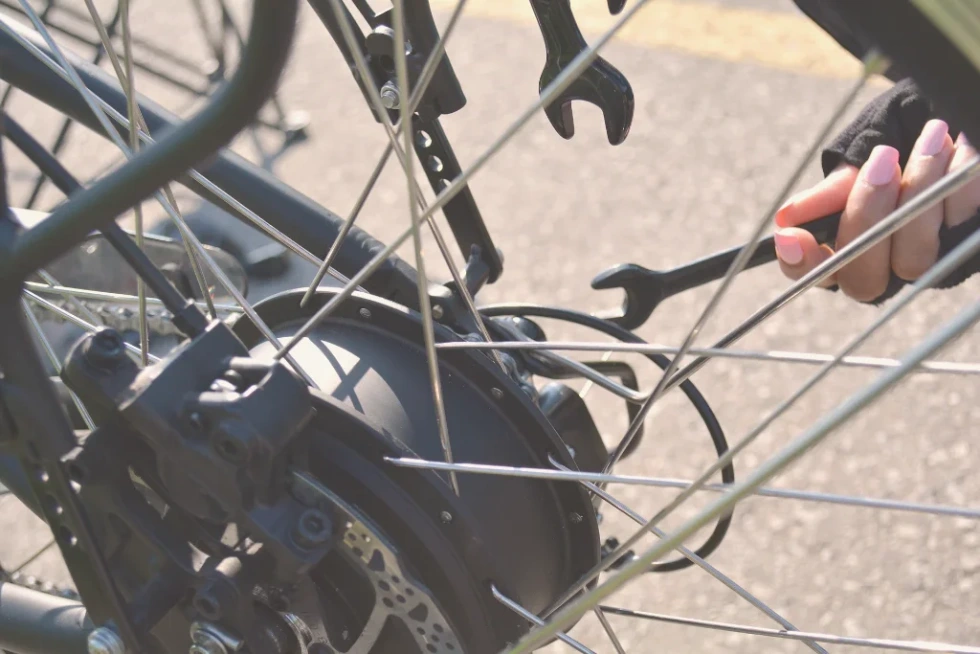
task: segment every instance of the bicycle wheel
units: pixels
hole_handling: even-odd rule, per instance
[[[415,240],[417,277],[405,272],[403,289],[428,289],[419,235],[407,228],[387,247],[352,255],[349,287],[317,293],[305,303],[303,289],[268,299],[235,324],[236,333],[258,359],[293,357],[293,366],[347,410],[321,398],[318,408],[335,423],[319,417],[315,477],[295,482],[328,504],[357,514],[344,534],[348,562],[328,561],[317,581],[339,622],[319,626],[331,647],[344,651],[530,651],[556,637],[578,651],[646,651],[662,632],[699,651],[720,646],[757,652],[757,640],[731,640],[713,634],[719,630],[787,640],[819,652],[832,645],[923,651],[977,651],[975,647],[933,640],[969,640],[975,630],[967,619],[959,627],[898,620],[896,633],[868,637],[843,618],[829,617],[841,634],[824,633],[824,607],[809,607],[802,592],[772,604],[774,593],[756,570],[757,593],[705,561],[733,523],[740,557],[764,549],[793,549],[794,536],[815,538],[821,528],[838,534],[838,538],[801,552],[773,552],[771,557],[784,565],[787,553],[837,562],[843,590],[860,595],[862,583],[886,586],[885,598],[900,598],[902,589],[886,573],[901,566],[887,548],[901,538],[919,539],[927,529],[967,548],[976,509],[942,503],[927,488],[895,500],[867,496],[877,462],[929,456],[932,437],[897,452],[878,423],[921,401],[916,386],[891,397],[883,410],[857,422],[842,451],[814,453],[819,470],[842,465],[848,474],[865,478],[844,489],[831,480],[828,494],[761,486],[909,373],[958,379],[976,372],[974,364],[932,360],[935,351],[973,325],[980,313],[967,289],[949,292],[968,308],[899,359],[855,356],[857,349],[922,291],[973,256],[980,239],[968,238],[896,303],[861,318],[868,324],[836,354],[776,351],[765,339],[753,349],[735,350],[734,343],[817,282],[976,173],[976,162],[943,181],[730,330],[711,349],[694,345],[751,254],[743,248],[678,347],[648,346],[609,322],[567,309],[513,304],[484,307],[473,317],[466,272],[454,271],[457,295],[394,295],[387,285],[370,286],[371,266],[385,263],[400,243]],[[370,50],[375,60],[361,61],[352,22],[334,23],[359,74],[371,69],[361,86],[394,139],[395,99],[407,104],[403,14],[413,8],[396,1],[386,34],[394,44],[387,79],[376,78],[385,54]],[[664,414],[685,411],[668,391],[682,386],[714,442],[704,453],[717,458],[698,476],[686,439],[662,443],[672,470],[690,468],[695,481],[652,475],[636,454],[641,429],[654,406],[663,407],[655,422],[658,442],[670,431],[692,432],[694,415],[669,420]],[[420,210],[411,157],[405,158],[411,221],[416,229],[452,198],[573,75],[544,90],[543,98]],[[535,380],[581,376],[611,392],[617,404],[599,403],[594,415],[608,418],[623,400],[632,408],[625,437],[604,442],[577,393],[560,383],[542,389]],[[826,513],[751,507],[731,516],[735,503],[752,494],[784,498],[786,506],[809,501],[876,509],[871,529],[891,530],[872,545],[839,536],[861,532],[865,518],[849,513],[839,528]],[[939,41],[924,41],[912,55],[902,48],[923,31],[910,4],[878,36],[889,55],[918,77],[930,70],[925,52],[940,51]],[[818,372],[784,399],[753,396],[753,383],[786,393],[764,375],[799,384],[791,373],[732,373],[730,359],[748,359],[819,366]],[[869,384],[849,394],[861,379],[840,380],[844,403],[822,416],[821,403],[801,407],[797,402],[827,375],[861,368],[882,371]],[[575,350],[646,355],[664,370],[649,393],[636,390],[630,366],[610,360],[577,362],[560,355]],[[637,582],[615,598],[646,604],[610,604],[610,595],[645,572],[691,566],[700,567],[740,599],[704,589],[694,569],[641,591]],[[25,64],[16,81],[46,102],[91,123],[82,103],[44,92],[64,85]],[[667,615],[657,608],[657,595],[691,593],[717,603],[725,609],[703,617]],[[538,324],[549,319],[595,329],[618,341],[549,342]],[[780,450],[766,430],[793,407],[815,423],[810,429],[778,422],[799,435]],[[677,525],[659,523],[699,490],[724,493]],[[970,130],[969,102],[951,96],[941,77],[929,90]],[[754,245],[802,171],[802,163],[747,240]],[[405,591],[421,595],[426,616],[411,633]],[[245,195],[255,179],[238,166],[222,181]],[[661,505],[654,493],[620,492],[633,486],[685,489]],[[730,463],[736,457],[763,462],[736,484]],[[721,517],[713,536],[694,552],[683,542]],[[957,518],[969,526],[965,534],[934,526],[932,514]],[[683,639],[639,624],[704,627]],[[845,556],[856,551],[877,558],[870,575]],[[741,438],[728,444],[715,413],[734,423]],[[709,406],[691,380],[717,394],[738,396]],[[268,191],[270,215],[289,205],[289,196]],[[857,85],[828,122],[823,137],[860,89]],[[929,591],[921,570],[923,556],[909,564],[910,572]],[[804,565],[787,583],[803,586],[811,572]],[[398,145],[403,152],[416,147],[418,134],[408,133]],[[635,19],[644,3],[636,2],[616,26]],[[767,526],[787,540],[775,548],[765,535]],[[320,238],[310,252],[328,252],[330,238]],[[875,58],[865,65],[862,84],[881,62]],[[964,452],[957,442],[935,438],[951,452]],[[675,549],[682,559],[650,566]],[[790,609],[805,615],[807,622],[788,622]],[[729,558],[723,562],[747,574],[753,570]],[[597,536],[597,515],[603,515],[603,548]],[[591,49],[571,66],[586,65],[595,52]],[[388,299],[355,293],[357,284]],[[318,10],[338,12],[339,3],[325,2]],[[95,90],[99,76],[93,70],[85,80]],[[96,94],[120,101],[105,85]],[[385,562],[372,572],[372,552]],[[955,85],[974,71],[957,71]],[[644,525],[640,531],[627,531],[630,521]],[[281,228],[290,218],[268,217]],[[654,544],[633,555],[651,535]],[[602,501],[626,516],[620,521]],[[360,543],[381,542],[371,552]],[[758,611],[769,621],[755,626]],[[401,627],[379,628],[387,619]],[[754,440],[763,453],[746,449]],[[697,357],[681,367],[685,353]]]

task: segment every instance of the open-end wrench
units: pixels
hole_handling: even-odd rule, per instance
[[[654,271],[635,264],[622,264],[602,272],[593,279],[591,286],[598,290],[621,288],[626,292],[622,310],[614,310],[600,316],[630,330],[636,329],[646,322],[659,304],[664,300],[683,291],[723,278],[743,247],[739,246],[694,261],[667,271]],[[819,243],[830,243],[836,238],[841,213],[835,213],[799,226],[813,234]],[[773,236],[759,242],[745,269],[756,267],[777,260]]]
[[[574,125],[571,104],[573,100],[581,100],[594,104],[602,110],[608,139],[611,144],[615,145],[623,142],[629,132],[634,111],[634,98],[631,86],[623,74],[601,57],[597,57],[589,67],[553,102],[545,108],[546,115],[559,135],[568,140],[574,135]],[[564,70],[573,59],[588,48],[574,17],[569,0],[529,0],[543,36],[546,52],[546,61],[539,83],[539,92],[543,90]]]

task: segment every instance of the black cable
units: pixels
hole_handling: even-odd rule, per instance
[[[647,343],[643,339],[631,332],[609,321],[584,313],[568,309],[529,304],[498,304],[480,307],[481,314],[488,317],[515,316],[532,316],[570,322],[602,332],[623,342],[636,343]],[[728,443],[721,426],[705,398],[688,378],[679,386],[697,411],[707,429],[718,456],[723,456],[728,450]],[[731,511],[719,518],[712,533],[694,553],[703,559],[713,553],[723,541],[730,526],[732,515]],[[686,558],[678,558],[666,562],[652,564],[648,572],[671,572],[691,567],[694,563]],[[726,484],[733,484],[735,480],[734,465],[730,462],[720,469],[722,481]],[[661,353],[648,353],[644,355],[662,369],[666,370],[671,361]]]

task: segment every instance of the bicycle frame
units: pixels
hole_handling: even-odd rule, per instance
[[[0,446],[5,452],[0,471],[0,480],[51,526],[63,556],[85,602],[85,610],[75,603],[53,602],[32,591],[5,584],[0,587],[0,648],[21,652],[46,651],[88,651],[84,641],[92,625],[83,618],[86,608],[96,623],[112,621],[128,646],[139,642],[75,493],[63,458],[78,445],[65,413],[51,408],[60,405],[58,396],[33,349],[24,345],[32,341],[20,311],[20,292],[27,276],[82,241],[92,230],[110,225],[117,216],[230,141],[242,129],[248,125],[273,92],[285,62],[296,21],[297,1],[256,0],[248,42],[236,74],[198,115],[92,187],[78,193],[41,224],[25,232],[14,223],[7,210],[5,194],[0,196],[0,313],[6,317],[0,326],[0,402],[4,411],[0,424]],[[12,51],[8,41],[0,55],[5,71]],[[34,57],[20,48],[19,59]]]

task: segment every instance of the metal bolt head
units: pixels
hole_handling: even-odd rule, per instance
[[[106,328],[101,330],[89,339],[85,345],[84,353],[86,361],[95,368],[107,371],[113,370],[125,356],[125,342],[120,333],[113,329]]]
[[[382,104],[386,109],[393,110],[398,109],[400,102],[400,95],[398,89],[393,83],[389,81],[383,85],[380,91],[380,95]]]
[[[370,319],[372,314],[371,315],[371,311],[367,308],[362,308],[359,310],[359,314],[362,318],[366,319]]]
[[[296,545],[304,549],[313,549],[322,545],[329,540],[332,530],[332,523],[327,515],[318,509],[310,508],[302,512],[293,529],[292,537]]]
[[[504,397],[504,392],[499,388],[495,387],[490,390],[492,395],[495,399],[500,400]]]
[[[441,521],[445,524],[450,524],[453,520],[452,514],[448,511],[442,511],[440,514]]]
[[[444,316],[444,310],[442,306],[437,304],[432,306],[432,315],[435,320],[441,320]]]
[[[89,654],[125,654],[125,646],[120,636],[113,629],[106,627],[100,627],[90,632],[87,638],[87,648]]]

